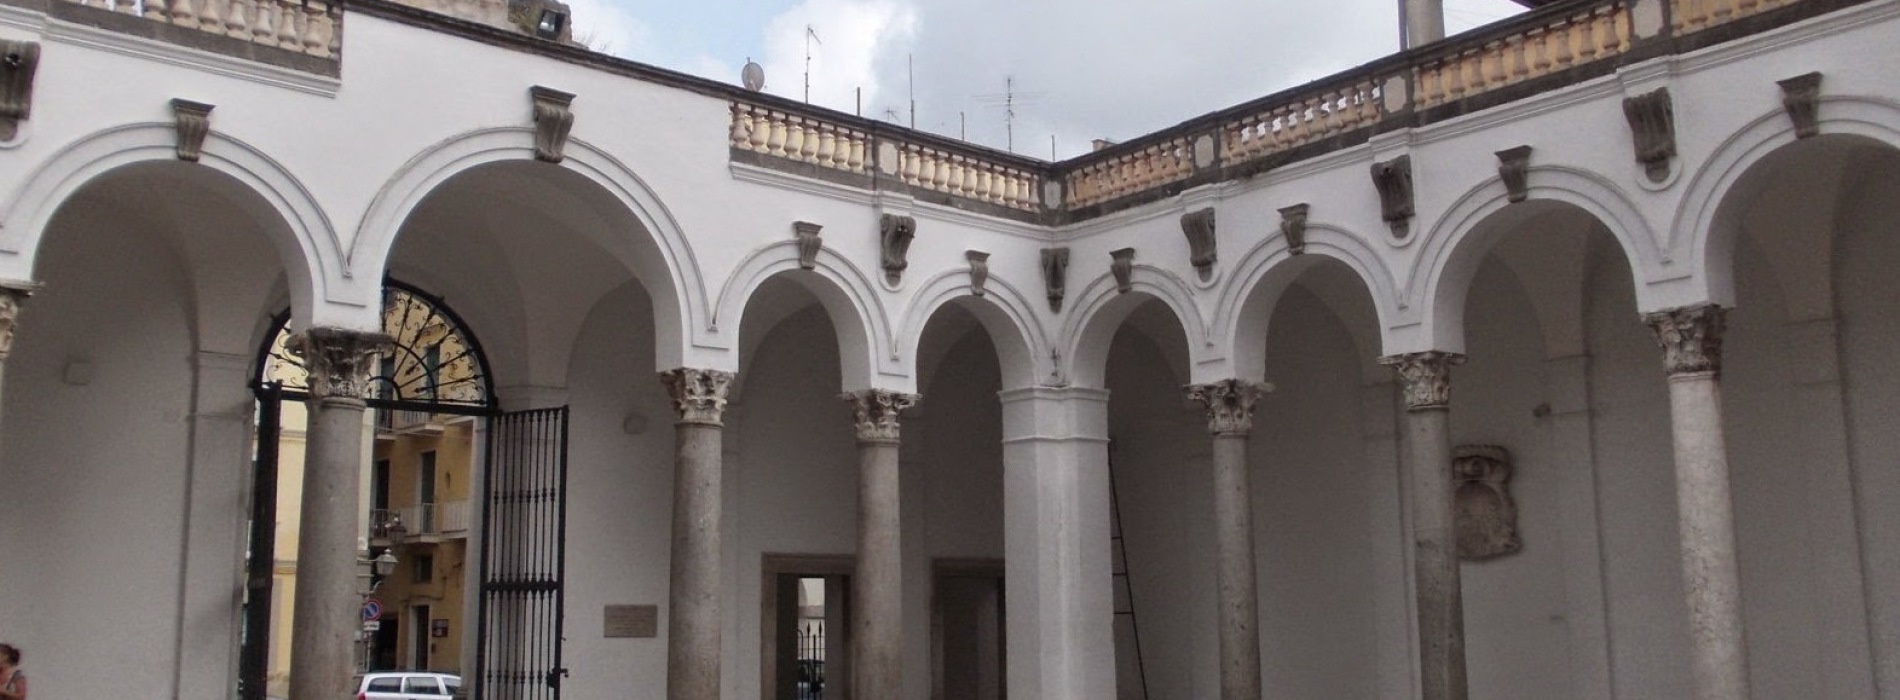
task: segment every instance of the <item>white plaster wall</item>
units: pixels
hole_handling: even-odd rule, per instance
[[[563,691],[574,697],[608,697],[655,700],[665,697],[666,655],[674,414],[658,376],[650,370],[653,341],[650,310],[644,290],[631,283],[612,292],[591,307],[574,348],[571,368],[567,567],[564,663],[571,672]],[[645,639],[603,638],[603,605],[657,604],[661,611],[659,637]]]
[[[4,461],[0,461],[0,634],[22,648],[37,697],[162,697],[173,692],[189,450],[187,421],[192,393],[192,340],[187,273],[154,224],[94,200],[63,213],[39,270],[48,288],[29,303],[8,362]],[[91,381],[81,386],[60,380],[70,360],[90,364]]]

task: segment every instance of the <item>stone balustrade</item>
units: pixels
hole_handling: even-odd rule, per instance
[[[67,0],[75,4],[138,17],[157,22],[321,58],[336,58],[340,50],[341,2],[321,0]]]
[[[1186,135],[1083,164],[1067,174],[1068,204],[1072,207],[1088,207],[1135,193],[1186,180],[1194,173],[1195,165],[1192,143]]]
[[[1364,142],[1372,133],[1426,124],[1607,74],[1625,63],[1694,48],[1704,43],[1669,40],[1774,11],[1785,11],[1781,20],[1732,26],[1732,33],[1757,32],[1862,0],[1578,0],[1545,7],[1420,48],[1070,160],[1037,168],[1037,162],[975,146],[957,148],[954,142],[881,123],[821,116],[827,112],[792,104],[768,109],[733,98],[732,150],[762,154],[832,170],[898,180],[912,188],[1005,207],[1054,223],[1071,221],[1171,196],[1185,189],[1254,174],[1289,161]],[[881,153],[897,163],[878,163]]]

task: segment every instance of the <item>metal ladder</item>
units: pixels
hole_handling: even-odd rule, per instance
[[[1133,598],[1119,508],[1119,497],[1114,474],[1114,461],[1115,445],[1111,438],[1109,447],[1108,472],[1111,501],[1111,563],[1112,593],[1115,622],[1113,628],[1119,641],[1121,620],[1125,615],[1139,683],[1139,700],[1146,700],[1148,695]]]

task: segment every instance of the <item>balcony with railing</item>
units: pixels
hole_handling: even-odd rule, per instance
[[[731,161],[868,189],[902,191],[921,198],[1045,224],[1062,224],[1165,198],[1195,186],[1250,176],[1285,164],[1363,143],[1378,133],[1427,124],[1519,100],[1612,73],[1621,66],[1749,36],[1867,0],[1572,0],[1558,3],[1062,162],[1048,163],[771,96],[743,92],[731,99]]]
[[[427,436],[440,436],[445,431],[448,419],[446,416],[425,411],[389,409],[378,409],[376,417],[378,436],[386,438],[402,435]]]
[[[342,0],[0,0],[6,4],[46,13],[49,17],[81,25],[333,77],[339,75],[343,14]]]
[[[374,509],[371,513],[371,539],[373,544],[384,546],[408,542],[428,543],[468,537],[470,523],[470,505],[467,498],[429,503],[422,503],[390,509]]]

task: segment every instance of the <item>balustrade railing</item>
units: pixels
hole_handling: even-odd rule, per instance
[[[1223,162],[1237,164],[1272,155],[1346,132],[1375,124],[1387,115],[1385,105],[1386,85],[1391,84],[1403,89],[1402,83],[1390,83],[1401,76],[1375,74],[1358,79],[1297,94],[1222,122],[1220,129]]]
[[[1412,100],[1414,109],[1423,109],[1454,102],[1531,79],[1559,73],[1581,65],[1603,60],[1628,52],[1632,45],[1632,24],[1627,0],[1611,0],[1585,5],[1534,23],[1510,25],[1509,30],[1460,43],[1451,50],[1423,61],[1416,67]]]
[[[1194,148],[1189,136],[1181,136],[1082,165],[1070,171],[1066,179],[1069,190],[1068,203],[1070,207],[1087,207],[1135,193],[1185,180],[1195,171]]]
[[[1786,6],[1800,4],[1803,0],[1671,0],[1671,27],[1677,34],[1687,34],[1724,24],[1728,22]]]
[[[340,0],[65,0],[72,3],[220,36],[322,58],[333,58],[339,55],[342,8]]]

